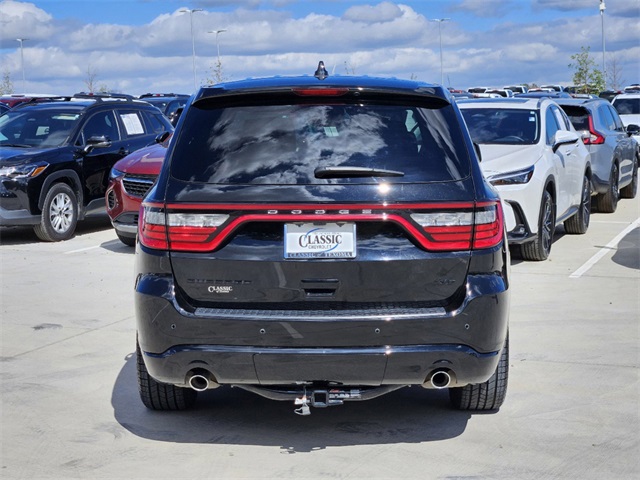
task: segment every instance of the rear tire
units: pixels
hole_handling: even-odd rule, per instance
[[[524,260],[535,261],[542,261],[548,258],[552,246],[555,229],[555,216],[553,204],[553,200],[550,193],[545,190],[542,195],[539,219],[538,222],[538,236],[532,241],[525,243],[520,246],[520,255]]]
[[[583,179],[583,183],[581,195],[581,201],[579,207],[578,212],[564,222],[565,231],[570,234],[583,234],[587,232],[589,226],[591,209],[591,183],[589,178],[585,175]]]
[[[78,207],[76,195],[71,187],[64,183],[55,183],[47,193],[44,202],[42,210],[40,224],[34,226],[34,231],[40,240],[52,242],[67,240],[73,236],[77,224],[78,216]]]
[[[134,247],[136,243],[136,238],[134,237],[128,237],[120,234],[116,232],[116,234],[119,240],[124,244],[131,247]]]
[[[632,182],[620,190],[620,197],[627,199],[632,199],[636,197],[638,184],[638,164],[639,160],[636,157],[632,170]]]
[[[140,397],[144,405],[148,408],[154,410],[184,410],[190,408],[194,405],[197,396],[197,392],[188,388],[184,388],[158,382],[150,376],[144,363],[138,342],[136,342],[136,353],[138,384]]]
[[[609,188],[605,194],[601,194],[596,197],[597,201],[597,208],[599,212],[606,213],[615,213],[620,194],[619,189],[619,171],[617,163],[614,162],[611,170],[609,182]]]
[[[486,411],[499,409],[505,399],[508,381],[509,361],[509,339],[507,334],[498,365],[493,375],[484,383],[452,388],[449,389],[450,400],[453,406],[460,410]]]

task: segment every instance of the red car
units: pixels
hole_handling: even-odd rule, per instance
[[[130,154],[116,163],[110,172],[109,185],[105,194],[107,211],[118,237],[123,243],[129,246],[134,246],[136,241],[139,208],[143,198],[153,185],[160,171],[166,153],[168,142],[168,137],[164,142],[151,145],[138,150]]]

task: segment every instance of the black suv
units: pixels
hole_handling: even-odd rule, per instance
[[[147,93],[140,96],[139,98],[159,108],[171,122],[174,126],[175,125],[180,114],[189,99],[189,95],[185,94],[165,93]]]
[[[77,95],[55,101],[21,105],[0,116],[0,226],[33,225],[37,237],[46,241],[68,240],[74,233],[77,221],[84,218],[87,214],[105,207],[104,197],[111,168],[117,161],[133,151],[152,143],[158,135],[173,131],[172,125],[157,108],[126,96]]]
[[[418,82],[368,77],[328,77],[319,75],[245,80],[201,88],[184,110],[157,182],[143,202],[139,224],[135,290],[138,383],[142,402],[151,409],[178,410],[193,405],[197,392],[229,384],[277,400],[292,400],[298,414],[308,414],[310,406],[322,407],[372,398],[408,385],[449,389],[452,404],[463,410],[491,410],[501,406],[507,389],[508,355],[509,258],[499,197],[482,176],[473,144],[452,96],[442,87]]]

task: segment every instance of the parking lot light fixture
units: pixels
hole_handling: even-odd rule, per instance
[[[219,34],[228,31],[225,29],[221,29],[217,30],[210,31],[207,33],[215,33],[216,37],[217,56],[218,64],[219,66],[221,62],[220,59],[220,51],[218,39]]]
[[[439,19],[431,19],[431,21],[438,22],[439,36],[440,61],[441,73],[441,85],[444,85],[443,66],[443,62],[442,41],[441,26],[442,22],[448,21],[451,19],[449,18],[441,18]]]
[[[194,86],[194,90],[197,89],[196,59],[195,46],[195,42],[193,28],[193,13],[203,11],[202,9],[182,9],[178,12],[183,13],[190,13],[190,27],[192,43],[192,56],[193,66]]]
[[[605,53],[606,49],[605,48],[605,41],[604,18],[604,12],[606,8],[604,0],[600,0],[599,11],[600,11],[601,21],[602,43],[602,62],[603,74],[604,86],[606,90],[606,72]]]

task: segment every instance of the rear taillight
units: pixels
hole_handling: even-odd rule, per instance
[[[418,244],[427,251],[452,251],[491,248],[503,241],[503,216],[500,202],[493,201],[479,204],[469,203],[445,204],[351,205],[323,205],[323,209],[301,205],[218,205],[214,206],[194,205],[170,205],[166,211],[163,204],[142,203],[139,219],[139,240],[142,245],[155,249],[190,252],[214,251],[222,245],[240,225],[252,222],[276,222],[284,225],[290,222],[330,223],[353,222],[391,222],[400,226]],[[413,211],[409,218],[400,211]],[[235,212],[232,218],[222,211]]]
[[[503,238],[503,219],[501,205],[497,202],[478,206],[474,209],[444,212],[415,213],[411,215],[412,219],[421,226],[429,242],[429,250],[448,251],[491,248],[499,244]]]
[[[156,249],[168,249],[184,251],[205,251],[210,250],[210,245],[220,226],[228,219],[228,215],[211,213],[204,214],[200,213],[167,213],[160,208],[143,204],[139,215],[139,237],[142,244],[148,247]]]
[[[590,114],[588,118],[589,128],[589,136],[584,138],[583,141],[585,145],[599,145],[605,143],[605,138],[595,129],[592,116]]]

